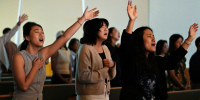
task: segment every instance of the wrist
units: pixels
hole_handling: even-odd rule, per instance
[[[194,39],[188,38],[184,41],[185,44],[190,45],[193,40]]]
[[[20,26],[22,24],[19,22],[17,22],[17,26]]]

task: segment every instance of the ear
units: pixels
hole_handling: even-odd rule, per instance
[[[25,36],[25,39],[28,41],[30,41],[30,37],[29,36]]]

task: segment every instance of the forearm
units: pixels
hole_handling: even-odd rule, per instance
[[[127,33],[132,34],[133,29],[135,20],[129,20],[126,30]]]
[[[29,90],[28,89],[32,84],[36,76],[36,74],[38,70],[36,68],[32,68],[30,72],[26,78],[25,79],[25,80],[22,85],[21,90],[25,91]]]

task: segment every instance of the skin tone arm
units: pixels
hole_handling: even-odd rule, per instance
[[[169,74],[170,76],[173,80],[174,81],[175,81],[177,85],[183,89],[186,89],[184,85],[183,85],[175,74],[175,70],[169,70]]]
[[[127,25],[126,31],[127,33],[132,34],[133,26],[134,28],[134,23],[138,15],[137,8],[135,5],[133,9],[132,0],[129,0],[128,3],[127,7],[127,11],[129,18],[128,27]]]
[[[75,22],[72,26],[68,28],[62,36],[52,44],[40,50],[41,53],[44,59],[45,60],[46,60],[50,57],[61,47],[70,39],[81,26],[85,21],[93,18],[97,16],[98,16],[99,12],[100,11],[96,11],[95,12],[96,8],[92,9],[93,10],[88,11],[88,6],[85,11],[82,16],[83,17],[80,17],[78,21]]]

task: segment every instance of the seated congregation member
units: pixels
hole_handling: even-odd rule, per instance
[[[118,30],[114,27],[110,27],[112,28],[109,28],[109,31],[107,41],[106,39],[105,44],[108,48],[111,54],[111,56],[114,62],[116,62],[116,77],[112,80],[111,81],[111,87],[121,87],[121,72],[119,58],[119,44],[117,45],[116,43],[119,39],[120,38],[120,34]]]
[[[192,56],[189,63],[189,72],[191,83],[191,88],[194,89],[200,89],[200,37],[198,37],[195,42],[195,44],[197,48],[197,50]]]
[[[137,8],[132,6],[132,0],[129,0],[128,7],[127,5],[127,10],[129,18],[128,26],[127,27],[123,32],[121,40],[120,51],[120,63],[122,74],[122,87],[120,95],[120,100],[166,100],[167,98],[167,89],[166,84],[165,69],[168,69],[168,67],[171,67],[177,64],[184,57],[187,52],[186,50],[188,49],[189,45],[188,43],[193,41],[192,40],[195,38],[198,25],[194,24],[190,27],[188,36],[184,43],[173,53],[169,56],[162,59],[164,63],[159,62],[154,54],[155,50],[155,44],[156,42],[152,29],[148,27],[141,27],[137,28],[134,32],[132,32],[135,20],[136,20],[137,16]]]
[[[116,68],[115,64],[112,60],[109,50],[106,45],[103,45],[103,42],[107,39],[108,33],[108,24],[109,24],[107,20],[102,18],[94,18],[96,19],[89,20],[84,24],[83,28],[84,34],[80,41],[81,45],[79,48],[77,61],[76,82],[76,86],[77,100],[109,100],[110,86],[110,80],[111,80],[115,77],[116,73]]]
[[[43,45],[45,38],[44,32],[42,28],[39,24],[32,22],[28,22],[24,25],[23,30],[23,36],[25,40],[24,41],[21,46],[21,50],[20,52],[15,54],[14,59],[14,78],[15,82],[14,87],[15,87],[13,95],[13,100],[41,100],[43,99],[42,94],[44,82],[46,78],[46,74],[44,61],[45,61],[54,54],[72,37],[85,21],[94,17],[98,16],[99,11],[94,11],[97,9],[93,9],[89,11],[87,7],[86,9],[82,16],[71,26],[67,29],[61,37],[52,44],[48,46],[41,48]]]
[[[70,50],[70,57],[71,65],[72,73],[73,77],[75,77],[76,67],[76,59],[79,46],[79,40],[75,38],[72,38],[69,43],[68,47]]]
[[[70,51],[66,46],[66,44],[64,44],[51,58],[51,65],[53,72],[52,80],[51,80],[53,84],[57,84],[72,83],[72,73],[70,59]],[[59,31],[56,36],[56,40],[58,40],[64,33],[64,31]]]
[[[9,65],[10,61],[10,60],[7,54],[6,47],[5,45],[8,43],[9,43],[10,40],[15,34],[19,28],[21,24],[22,23],[27,19],[27,15],[23,14],[23,15],[19,17],[19,21],[17,22],[16,26],[13,27],[15,28],[10,29],[12,30],[7,29],[3,31],[3,36],[0,37],[0,75],[2,74],[2,70],[1,68],[2,66],[5,73],[9,68],[10,64]]]
[[[168,76],[168,87],[169,85],[168,90],[170,91],[183,90],[190,89],[190,84],[189,80],[187,80],[185,73],[186,66],[185,61],[186,63],[186,59],[184,56],[177,64],[173,66],[175,68],[172,70],[168,70],[169,75]],[[169,55],[176,51],[182,44],[183,42],[183,37],[179,34],[174,34],[170,37],[169,44]]]

